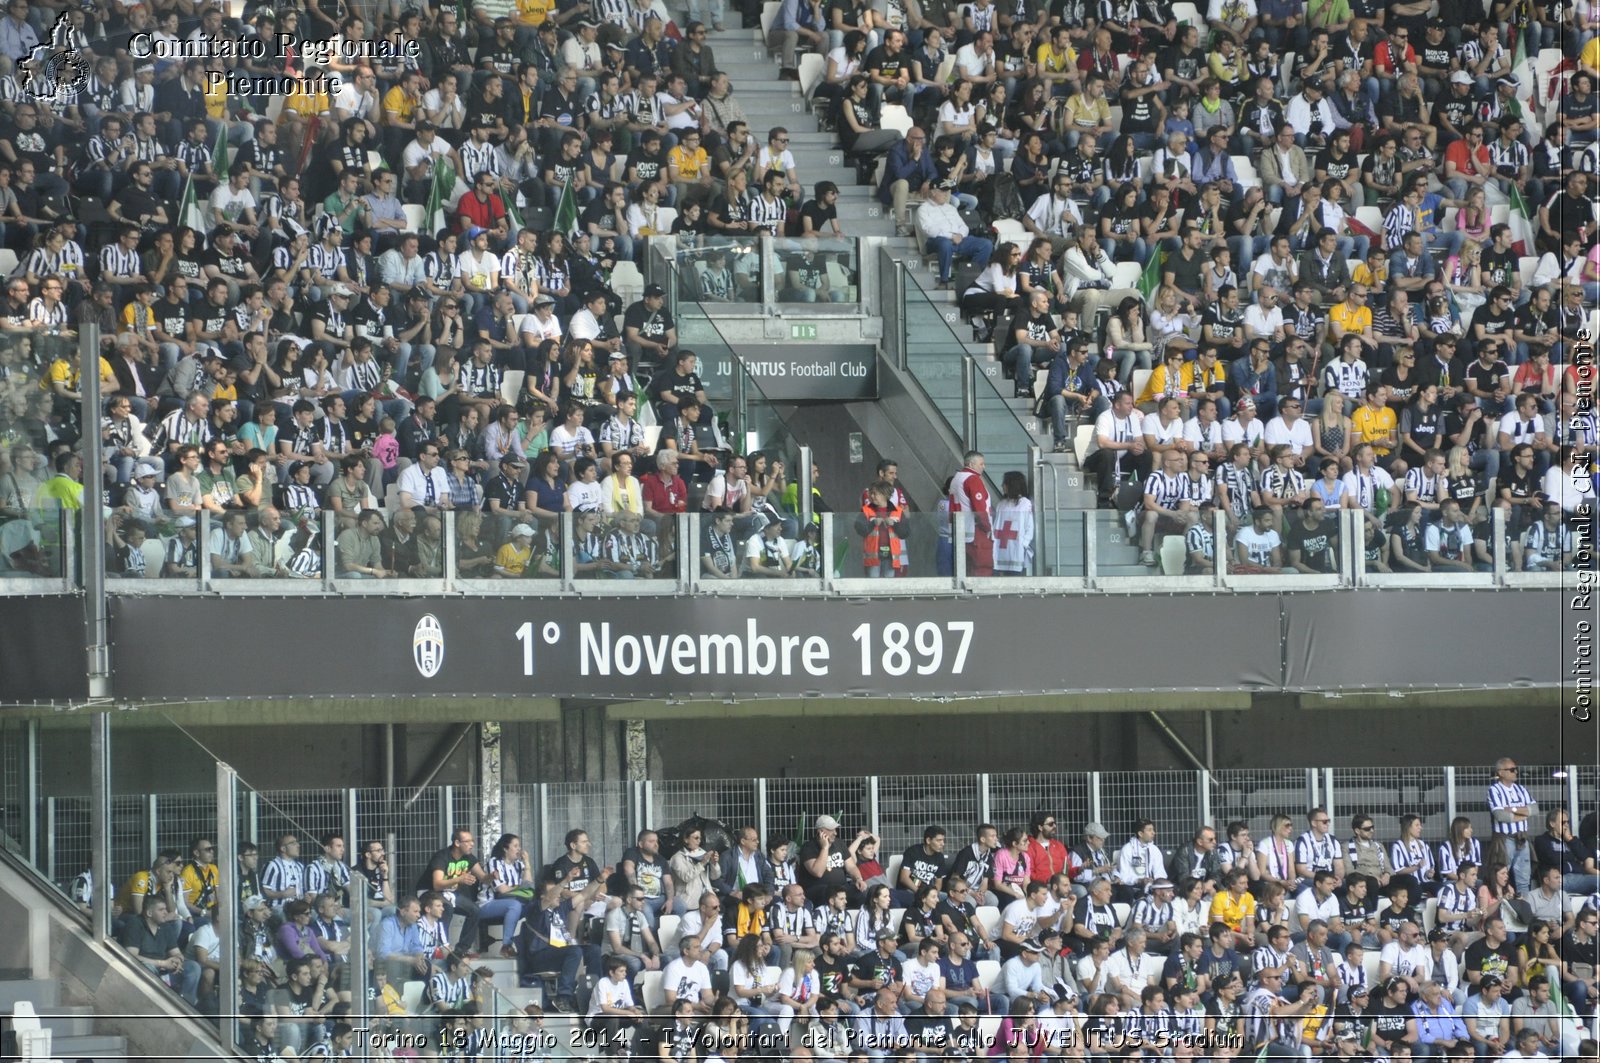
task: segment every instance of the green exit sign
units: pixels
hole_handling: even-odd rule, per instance
[[[791,324],[791,339],[798,340],[816,340],[818,335],[816,324]]]

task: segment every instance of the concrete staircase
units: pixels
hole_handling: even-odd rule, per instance
[[[93,1007],[60,1004],[60,987],[56,982],[19,978],[0,980],[0,1016],[9,1019],[17,1002],[27,1002],[32,1004],[42,1027],[52,1033],[51,1058],[78,1061],[124,1060],[129,1058],[127,1040],[121,1036],[96,1033]],[[8,1028],[5,1038],[0,1040],[0,1054],[10,1058],[15,1051]],[[7,1021],[2,1024],[9,1028],[11,1024]]]

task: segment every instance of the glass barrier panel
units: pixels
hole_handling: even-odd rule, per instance
[[[37,586],[28,586],[32,579],[51,577],[59,579],[67,575],[66,558],[72,554],[64,538],[76,535],[77,514],[82,504],[84,478],[78,463],[60,471],[49,467],[46,450],[49,440],[81,437],[79,405],[75,397],[79,373],[69,361],[77,342],[70,335],[0,333],[0,593],[37,593]],[[108,468],[120,473],[131,471],[132,461],[108,448]],[[120,423],[131,430],[133,423],[125,415]]]
[[[830,522],[832,543],[831,572],[834,577],[845,579],[868,578],[879,579],[953,577],[952,542],[948,518],[943,512],[905,512],[892,522],[884,515],[868,515],[864,508],[850,512],[830,513],[824,518]],[[996,527],[997,575],[1003,534],[997,518]],[[1007,557],[1020,553],[1021,545],[1007,538]],[[1017,562],[1024,565],[1028,561],[1019,556]],[[1018,567],[1016,574],[1024,574],[1024,570]]]
[[[762,313],[763,272],[765,255],[761,240],[755,237],[706,236],[698,238],[688,247],[681,236],[677,252],[673,260],[675,293],[681,308],[690,303],[719,304],[719,311]],[[741,304],[750,308],[748,312],[735,308]]]
[[[673,521],[650,519],[632,511],[613,514],[588,511],[572,514],[572,556],[574,579],[578,581],[607,581],[619,583],[642,580],[676,580],[679,560]]]
[[[772,260],[776,302],[788,304],[815,304],[856,307],[860,302],[860,264],[859,241],[853,238],[814,238],[782,238],[766,241]]]
[[[469,511],[457,514],[455,520],[455,578],[467,580],[503,580],[534,579],[560,581],[563,537],[559,519],[554,515],[540,515],[524,510],[502,513]]]

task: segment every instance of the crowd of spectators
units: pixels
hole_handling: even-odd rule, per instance
[[[543,1005],[516,1009],[520,1030],[552,1013],[575,1016],[588,1039],[564,1041],[556,1056],[729,1057],[914,1059],[995,1055],[1097,1060],[1151,1058],[1527,1059],[1591,1057],[1600,944],[1595,812],[1574,833],[1567,809],[1541,810],[1518,780],[1516,761],[1502,757],[1486,796],[1492,831],[1476,838],[1469,817],[1457,816],[1444,839],[1423,838],[1421,815],[1400,816],[1397,838],[1376,837],[1374,816],[1357,810],[1344,837],[1325,810],[1275,815],[1259,840],[1244,821],[1195,827],[1186,844],[1163,850],[1153,820],[1137,819],[1120,843],[1097,821],[1073,831],[1054,813],[1036,812],[1025,826],[978,825],[957,835],[932,824],[901,854],[886,853],[875,836],[822,814],[796,839],[696,819],[662,833],[646,828],[624,852],[600,855],[582,827],[566,832],[561,852],[544,864],[511,832],[481,854],[472,832],[459,828],[409,884],[397,882],[382,841],[364,841],[352,861],[339,833],[321,836],[316,854],[302,855],[299,835],[283,834],[270,861],[249,842],[236,854],[237,896],[219,896],[215,845],[198,837],[187,854],[166,851],[119,889],[114,907],[120,940],[175,991],[213,1012],[218,1004],[217,919],[239,916],[243,1036],[284,1054],[344,1040],[363,1012],[350,996],[353,936],[366,933],[373,988],[366,1010],[398,1031],[462,1030],[481,1039],[505,1013],[504,991],[515,985],[542,992]],[[363,891],[370,921],[351,928],[351,890]]]
[[[57,8],[18,0],[0,36],[0,234],[20,259],[0,301],[0,383],[6,416],[0,503],[8,517],[75,502],[98,475],[115,512],[113,570],[129,576],[192,574],[204,550],[216,575],[318,576],[324,562],[308,514],[335,510],[356,577],[435,573],[441,558],[439,508],[482,511],[465,549],[481,575],[550,574],[552,516],[568,508],[599,512],[587,565],[604,575],[649,575],[678,552],[658,518],[694,504],[734,460],[658,287],[624,307],[610,279],[652,237],[836,236],[838,187],[803,183],[785,128],[752,131],[706,36],[733,21],[717,4],[682,17],[661,4],[484,0],[468,8],[357,9],[85,4],[66,14],[84,83],[55,78],[34,54]],[[906,232],[916,231],[948,284],[958,256],[979,268],[958,296],[1025,395],[1048,366],[1041,403],[1064,450],[1069,416],[1097,419],[1089,457],[1106,505],[1120,505],[1152,564],[1155,533],[1189,534],[1189,564],[1202,572],[1220,550],[1257,569],[1318,570],[1336,550],[1304,502],[1366,511],[1368,567],[1396,572],[1485,566],[1487,514],[1501,507],[1517,568],[1549,569],[1573,562],[1596,438],[1587,367],[1573,360],[1600,284],[1590,180],[1597,147],[1595,12],[1541,4],[1218,1],[1181,21],[1167,4],[784,0],[769,29],[784,75],[797,77],[802,52],[821,53],[824,119]],[[101,326],[106,468],[78,470],[80,372],[71,333],[89,320]],[[826,254],[803,242],[785,264],[781,298],[842,299]],[[697,299],[750,299],[753,279],[723,248],[695,269]],[[51,530],[7,521],[0,572],[47,569]],[[267,47],[232,71],[225,48],[287,32],[330,49]],[[305,78],[282,99],[234,86],[233,76]],[[1194,530],[1209,496],[1229,517],[1226,544]],[[805,540],[787,508],[783,568],[806,570]],[[785,485],[746,455],[752,487],[781,500]],[[190,523],[202,509],[220,518],[204,545]],[[1022,241],[987,239],[996,221],[1021,225]],[[881,124],[889,105],[906,108],[907,132]],[[385,42],[381,56],[348,58],[361,42]],[[735,552],[759,558],[753,532]],[[1147,276],[1136,291],[1120,263]]]

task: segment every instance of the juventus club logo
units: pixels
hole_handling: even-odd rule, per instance
[[[434,615],[426,614],[418,621],[414,630],[412,652],[415,665],[420,675],[425,678],[432,678],[441,670],[445,654],[445,641],[442,626]]]

